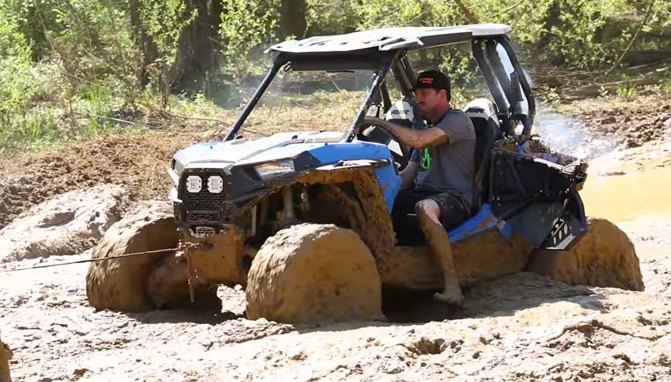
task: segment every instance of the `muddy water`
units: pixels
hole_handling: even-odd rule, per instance
[[[624,175],[610,176],[597,176],[589,177],[580,193],[585,205],[586,213],[591,216],[603,217],[615,221],[621,221],[632,220],[643,216],[667,214],[671,213],[671,167],[650,167],[644,171],[630,172]]]

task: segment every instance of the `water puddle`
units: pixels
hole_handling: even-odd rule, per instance
[[[650,168],[643,171],[628,173],[624,175],[603,177],[588,177],[584,187],[580,194],[584,202],[586,213],[590,216],[607,218],[613,221],[621,221],[632,220],[646,215],[671,214],[671,167]]]
[[[619,161],[600,163],[604,169],[588,171],[588,178],[583,189],[580,193],[585,205],[586,214],[590,216],[607,218],[613,221],[622,221],[631,220],[644,216],[663,214],[671,214],[671,166],[660,167],[652,160],[641,172],[625,167],[625,163]],[[622,149],[613,137],[586,129],[583,123],[569,117],[553,112],[541,107],[535,121],[534,132],[539,134],[541,138],[551,149],[580,158],[591,162],[595,159],[606,154],[612,154]],[[623,175],[598,176],[597,173],[614,172],[625,170]]]

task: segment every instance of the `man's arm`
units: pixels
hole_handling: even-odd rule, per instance
[[[366,120],[371,123],[381,127],[388,131],[408,146],[418,149],[449,143],[448,135],[443,130],[434,127],[420,130],[407,128],[394,123],[389,122],[373,117],[366,117]]]

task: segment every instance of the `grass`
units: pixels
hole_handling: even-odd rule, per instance
[[[175,129],[215,130],[226,131],[238,117],[242,107],[230,109],[219,107],[202,95],[188,98],[173,95],[168,98],[165,107],[160,106],[162,101],[159,95],[150,91],[139,92],[131,97],[121,97],[109,88],[93,84],[83,88],[79,93],[70,95],[57,89],[64,84],[54,83],[48,86],[43,84],[39,95],[34,98],[29,105],[21,110],[3,114],[0,107],[0,156],[9,156],[23,152],[38,152],[57,145],[83,141],[107,134],[126,134],[148,130]],[[247,120],[242,132],[254,136],[263,136],[282,131],[313,130],[328,130],[345,131],[349,129],[353,119],[365,97],[367,91],[354,91],[336,90],[337,86],[331,91],[317,91],[310,94],[290,93],[279,93],[271,88]],[[639,86],[624,82],[615,87],[597,87],[594,97],[608,99],[615,98],[619,102],[631,102],[638,98],[653,94],[665,97],[671,96],[671,78],[654,84]],[[560,109],[565,102],[563,89],[550,88],[534,90],[554,109]],[[453,90],[454,106],[463,107],[465,101],[478,95],[471,89],[457,87]],[[619,80],[631,78],[620,73],[614,75],[613,79]],[[400,98],[399,94],[394,94],[393,99]]]

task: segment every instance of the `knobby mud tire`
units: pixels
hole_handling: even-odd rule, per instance
[[[8,346],[4,343],[0,341],[0,382],[11,382],[11,379],[9,367],[9,362],[13,355],[11,351]]]
[[[639,261],[633,244],[625,233],[613,223],[605,219],[591,218],[588,222],[588,230],[573,247],[566,251],[551,251],[547,250],[537,251],[530,259],[527,269],[566,283],[602,287],[613,287],[630,290],[641,291],[645,289],[641,274]]]
[[[190,302],[188,288],[186,281],[186,264],[174,257],[174,251],[133,257],[113,259],[91,263],[86,279],[87,295],[89,304],[97,309],[106,309],[129,312],[138,312],[162,308],[174,308],[188,306]],[[174,219],[170,213],[149,209],[124,218],[110,227],[93,253],[92,259],[102,259],[132,253],[173,248],[177,247],[179,240]],[[200,303],[198,307],[215,304],[220,307],[221,303],[216,297],[216,291],[202,289],[197,292],[196,301]]]
[[[373,320],[382,318],[381,301],[381,284],[375,260],[369,249],[355,232],[329,224],[300,224],[280,231],[265,242],[254,259],[249,272],[246,292],[247,302],[247,317],[251,319],[263,318],[284,323],[315,323],[345,321]]]

